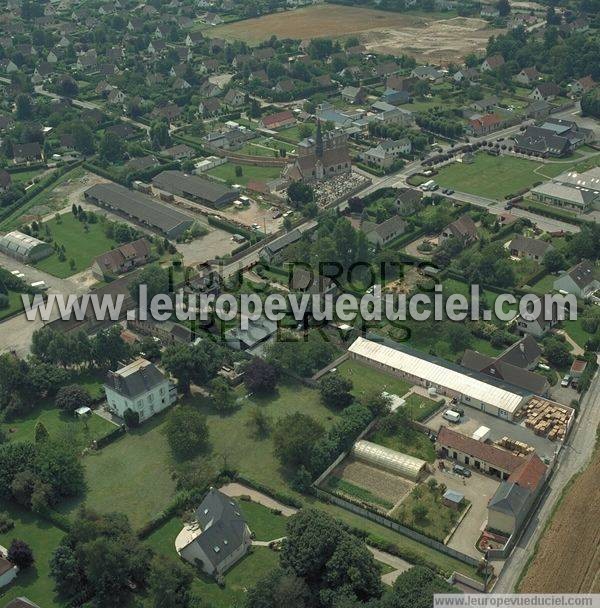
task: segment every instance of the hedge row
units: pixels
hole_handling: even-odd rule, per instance
[[[252,231],[246,228],[234,224],[224,219],[215,217],[212,215],[208,215],[208,223],[212,226],[223,229],[223,230],[232,234],[238,234],[244,237],[250,241],[253,241],[258,236],[258,240],[264,238],[264,234],[260,231]]]
[[[96,443],[97,448],[100,449],[109,445],[124,435],[127,431],[126,425],[121,425],[102,437],[97,440]]]

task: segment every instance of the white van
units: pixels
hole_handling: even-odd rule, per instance
[[[44,291],[48,289],[48,288],[44,281],[37,281],[39,282],[35,282],[31,283],[31,287],[37,289]]]
[[[449,409],[445,410],[442,416],[445,419],[453,423],[457,423],[459,422],[461,417],[459,413],[453,410]]]

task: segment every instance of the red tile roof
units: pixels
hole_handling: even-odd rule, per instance
[[[278,113],[266,116],[262,118],[262,122],[265,127],[272,124],[277,124],[288,121],[294,120],[294,116],[293,111],[287,110]]]
[[[530,454],[532,455],[516,469],[511,474],[508,480],[509,484],[511,482],[534,493],[543,479],[546,473],[547,467],[536,454]]]
[[[520,456],[516,456],[510,452],[492,445],[484,443],[452,430],[447,427],[442,426],[437,437],[437,443],[443,447],[453,449],[485,462],[493,467],[509,473],[512,473],[524,463],[524,459]]]

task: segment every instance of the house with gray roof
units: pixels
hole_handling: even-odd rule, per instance
[[[236,501],[215,488],[211,488],[195,512],[194,521],[186,526],[178,536],[175,542],[177,552],[184,559],[195,566],[201,567],[203,571],[212,576],[217,577],[221,576],[246,554],[252,543],[250,530]]]
[[[600,289],[600,282],[598,279],[599,274],[596,268],[592,262],[588,260],[584,260],[573,267],[555,280],[553,285],[555,290],[562,291],[572,294],[579,298],[584,299],[588,297],[594,292]]]
[[[406,229],[406,223],[404,219],[398,215],[396,215],[379,224],[375,224],[371,222],[363,222],[360,229],[365,233],[367,240],[372,244],[381,247],[393,240],[404,233]]]
[[[403,138],[396,140],[386,139],[377,145],[365,151],[363,155],[365,161],[381,169],[388,169],[393,165],[395,161],[410,153],[412,149],[411,141],[407,138]]]
[[[510,241],[508,248],[511,256],[520,258],[521,259],[530,259],[536,261],[541,261],[547,252],[553,249],[552,245],[545,241],[528,237],[522,235],[518,235]]]
[[[109,411],[122,418],[128,410],[138,414],[140,423],[144,421],[165,409],[175,402],[177,397],[175,386],[167,379],[155,365],[143,358],[139,358],[116,371],[109,371],[104,386]]]

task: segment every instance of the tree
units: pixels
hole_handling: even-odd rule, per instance
[[[9,548],[7,557],[10,562],[17,566],[20,570],[24,570],[30,567],[35,562],[33,552],[25,541],[17,539],[13,539]]]
[[[57,90],[59,94],[68,97],[76,97],[79,91],[77,83],[74,79],[69,76],[63,76],[59,81],[57,85]]]
[[[183,405],[172,410],[169,414],[166,424],[166,433],[169,444],[172,451],[176,457],[183,460],[188,459],[193,457],[205,449],[208,443],[209,432],[205,416],[189,405]]]
[[[312,509],[304,509],[289,519],[287,524],[288,534],[281,553],[280,560],[282,568],[305,581],[314,593],[332,600],[339,593],[351,594],[363,602],[379,597],[382,592],[379,569],[365,543],[352,535],[347,527],[324,512]],[[334,603],[330,601],[327,605]]]
[[[414,517],[416,521],[421,522],[425,521],[427,517],[428,513],[428,509],[426,505],[417,502],[412,508],[412,512]]]
[[[426,567],[417,565],[402,573],[395,581],[391,591],[385,594],[381,602],[381,608],[429,608],[433,605],[434,593],[460,593],[457,589]]]
[[[496,7],[499,13],[499,17],[504,17],[511,13],[511,8],[509,0],[498,0]]]
[[[113,163],[121,162],[124,157],[125,148],[121,139],[112,135],[109,133],[104,133],[100,142],[99,151],[100,158],[106,162]]]
[[[60,409],[68,413],[73,414],[75,410],[81,407],[91,407],[92,403],[92,399],[88,391],[84,388],[76,384],[72,384],[60,388],[56,396],[55,405]]]
[[[301,578],[285,572],[278,567],[256,583],[254,587],[249,590],[244,600],[244,608],[308,608],[310,604],[310,591],[305,581]]]
[[[171,559],[157,558],[152,563],[149,578],[149,589],[152,599],[152,603],[155,608],[190,608],[192,599],[191,586],[194,577],[189,569],[183,567],[178,563]]]
[[[165,147],[171,145],[171,139],[169,131],[169,126],[166,120],[162,120],[152,124],[150,130],[150,138],[152,142],[153,147],[157,149]]]
[[[272,393],[276,387],[278,376],[277,369],[263,359],[255,356],[245,367],[244,372],[244,384],[249,393],[264,394]]]
[[[300,181],[292,181],[287,188],[287,196],[294,207],[298,209],[303,207],[314,200],[314,192],[311,186]]]
[[[26,121],[32,118],[33,111],[32,106],[31,100],[29,96],[25,94],[19,94],[16,99],[16,116],[17,120],[22,121]]]
[[[349,405],[354,400],[351,392],[353,385],[351,381],[337,374],[326,374],[319,382],[319,389],[321,398],[326,406],[340,409]]]
[[[44,424],[38,419],[34,428],[34,440],[36,444],[45,441],[50,436]]]
[[[210,395],[215,409],[220,412],[226,412],[231,410],[235,405],[235,400],[233,391],[225,379],[217,376],[210,381]]]
[[[75,149],[85,155],[92,155],[95,151],[95,147],[94,136],[91,128],[83,123],[78,123],[73,127],[72,132],[74,139],[74,143]]]
[[[279,419],[275,426],[273,434],[274,452],[284,466],[295,467],[302,465],[309,467],[312,449],[317,441],[324,433],[324,429],[319,423],[309,416],[300,412],[294,412]]]
[[[563,341],[555,337],[550,337],[543,340],[544,353],[549,362],[559,368],[567,367],[571,363],[572,359],[568,345]]]
[[[48,440],[36,445],[36,451],[33,466],[33,470],[41,483],[46,484],[48,488],[48,499],[53,505],[62,499],[77,496],[84,490],[85,485],[84,468],[77,452],[76,446],[64,440]]]
[[[267,435],[271,427],[271,419],[260,406],[256,406],[248,411],[248,423],[254,430],[258,437],[263,437]]]
[[[130,283],[128,288],[131,296],[139,303],[141,290],[144,285],[148,304],[155,296],[169,293],[170,280],[168,270],[156,264],[145,267],[136,277],[135,280]]]
[[[548,250],[545,254],[542,262],[547,272],[552,273],[558,272],[566,267],[566,261],[564,255],[560,252],[553,248]]]
[[[123,418],[127,427],[132,428],[137,428],[140,424],[140,417],[139,412],[135,411],[131,408],[127,408],[123,414]]]

